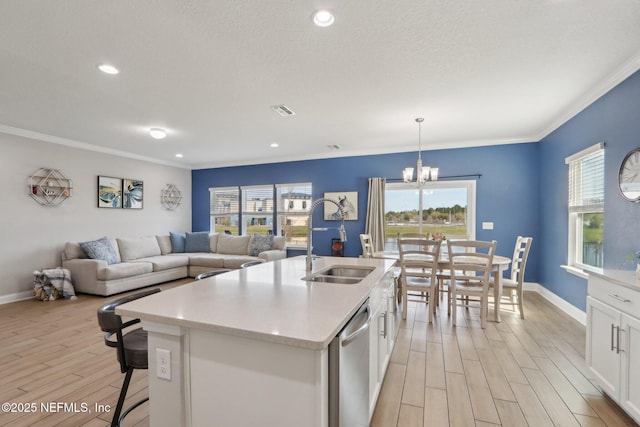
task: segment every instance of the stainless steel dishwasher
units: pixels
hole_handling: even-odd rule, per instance
[[[371,312],[368,299],[358,310],[341,331],[329,344],[329,427],[367,427],[369,423],[369,336],[368,331],[371,320]]]

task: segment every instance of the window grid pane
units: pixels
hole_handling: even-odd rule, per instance
[[[312,202],[312,187],[311,183],[297,183],[293,184],[280,184],[276,186],[277,191],[278,233],[285,237],[287,244],[293,244],[304,245],[307,241],[308,216]]]

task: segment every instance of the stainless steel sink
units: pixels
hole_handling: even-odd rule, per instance
[[[333,266],[328,269],[320,272],[324,275],[332,276],[349,277],[363,278],[367,276],[375,269],[373,267],[357,266]]]
[[[362,279],[361,278],[343,277],[329,276],[317,275],[313,275],[310,277],[304,279],[306,280],[316,282],[332,283],[351,284],[359,283]]]
[[[334,265],[304,277],[301,279],[306,281],[330,283],[351,284],[359,283],[375,269],[375,267],[342,265]]]

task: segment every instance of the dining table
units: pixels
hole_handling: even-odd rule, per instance
[[[500,313],[500,305],[499,303],[502,297],[503,291],[502,277],[504,271],[508,269],[511,262],[511,258],[498,255],[494,255],[492,263],[492,272],[494,287],[494,318],[495,322],[501,322]],[[375,251],[371,254],[373,258],[389,259],[393,259],[399,262],[399,251],[392,251],[386,250],[384,251]],[[439,269],[444,270],[449,269],[449,261],[446,253],[442,253],[438,263]]]

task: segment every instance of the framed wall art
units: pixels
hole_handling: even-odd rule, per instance
[[[122,178],[109,177],[105,176],[98,176],[98,195],[97,202],[99,208],[120,208],[122,205]]]
[[[143,209],[143,181],[139,180],[131,179],[123,179],[122,188],[122,207],[126,209]]]
[[[344,220],[358,220],[358,192],[324,192],[324,198],[336,201],[342,208],[345,215]],[[338,208],[335,204],[328,202],[324,202],[324,220],[341,220],[341,216]]]

